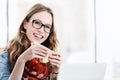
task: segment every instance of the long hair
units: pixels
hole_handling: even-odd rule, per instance
[[[58,42],[56,35],[54,24],[54,18],[53,13],[51,9],[41,4],[37,4],[35,5],[29,10],[27,15],[26,16],[23,20],[20,26],[16,37],[11,40],[8,46],[8,48],[9,48],[11,49],[12,47],[12,51],[10,53],[10,60],[11,64],[11,68],[12,70],[14,66],[18,57],[28,48],[29,48],[30,44],[31,44],[29,39],[28,39],[26,35],[26,31],[23,26],[25,20],[28,21],[29,21],[32,16],[36,13],[44,11],[46,11],[51,14],[52,18],[52,32],[48,35],[50,36],[46,39],[47,40],[43,42],[42,45],[43,45],[54,51],[55,51],[57,50]],[[52,64],[47,65],[50,67],[51,65]],[[51,69],[52,70],[53,70],[52,66]],[[52,72],[51,73],[52,75]]]

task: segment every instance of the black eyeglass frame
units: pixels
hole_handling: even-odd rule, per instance
[[[49,33],[51,33],[53,31],[53,27],[51,25],[50,27],[49,25],[50,29],[49,31],[45,31],[47,30],[45,28],[48,27],[48,26],[48,25],[43,24],[39,19],[31,19],[30,22],[32,23],[32,27],[36,29],[40,29],[40,28],[44,27],[44,31],[44,32]],[[36,21],[39,22],[39,27],[35,27],[33,23]],[[40,26],[40,24],[41,24],[41,25]]]

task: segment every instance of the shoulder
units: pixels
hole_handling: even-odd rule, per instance
[[[1,52],[0,55],[0,64],[1,66],[0,67],[9,67],[10,62],[9,61],[9,57],[8,52],[9,51],[5,50]]]
[[[8,80],[8,78],[10,74],[10,65],[8,52],[9,51],[5,50],[1,52],[0,53],[0,80]]]
[[[9,59],[8,52],[9,51],[5,50],[1,52],[0,53],[0,63],[2,60],[2,62],[10,60]]]
[[[8,56],[8,52],[9,51],[5,50],[1,52],[0,51],[0,56]]]

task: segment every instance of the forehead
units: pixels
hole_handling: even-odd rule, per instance
[[[53,25],[52,24],[52,18],[51,14],[46,11],[44,11],[36,13],[30,18],[35,19],[39,19],[42,23],[47,24]]]

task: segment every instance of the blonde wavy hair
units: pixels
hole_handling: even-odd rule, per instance
[[[14,66],[18,57],[28,48],[29,48],[30,44],[31,44],[29,40],[26,35],[26,31],[23,26],[25,20],[28,21],[29,21],[32,16],[36,13],[44,11],[46,11],[51,14],[52,18],[52,31],[46,41],[45,41],[41,44],[43,45],[54,51],[57,51],[58,41],[55,30],[54,23],[54,18],[53,13],[51,9],[41,4],[37,4],[35,5],[29,10],[27,15],[26,16],[23,20],[19,28],[19,30],[17,36],[13,39],[11,40],[8,46],[8,50],[9,48],[13,48],[12,49],[10,53],[10,60],[11,64],[11,68],[12,70]],[[52,71],[54,70],[51,66],[51,64],[48,64],[49,67],[51,71],[51,75],[50,76],[51,80],[53,80],[53,76]]]

